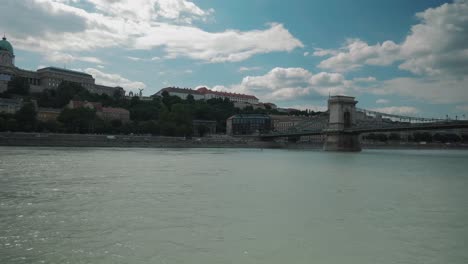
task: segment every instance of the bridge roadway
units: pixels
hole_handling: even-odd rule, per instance
[[[377,132],[392,132],[407,131],[430,130],[459,129],[464,128],[468,128],[468,121],[446,121],[442,122],[424,123],[412,124],[392,125],[384,126],[380,125],[374,126],[358,126],[346,129],[342,132],[352,134],[357,134]],[[301,131],[281,132],[276,132],[264,134],[260,134],[260,138],[268,139],[284,137],[295,137],[317,135],[327,134],[328,130],[326,129],[305,130]]]

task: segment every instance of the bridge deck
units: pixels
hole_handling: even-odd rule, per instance
[[[396,125],[382,126],[368,126],[356,127],[342,131],[345,133],[353,133],[360,134],[364,133],[381,132],[390,132],[407,131],[430,130],[458,129],[464,128],[468,128],[468,121],[448,121],[444,122],[429,123],[413,124]],[[270,138],[291,137],[306,136],[327,134],[326,129],[318,129],[316,130],[293,131],[291,132],[283,132],[263,134],[260,135],[261,138]]]

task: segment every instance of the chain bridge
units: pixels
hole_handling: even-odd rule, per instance
[[[273,131],[260,135],[261,140],[272,140],[276,138],[287,138],[292,141],[298,140],[301,136],[320,135],[326,135],[326,139],[324,145],[324,150],[331,151],[360,151],[359,134],[377,132],[396,132],[405,131],[453,129],[468,128],[468,120],[462,120],[441,119],[414,117],[399,115],[388,114],[370,110],[356,108],[357,102],[354,97],[344,96],[331,96],[328,101],[328,111],[315,117],[298,123],[294,126],[285,131]]]

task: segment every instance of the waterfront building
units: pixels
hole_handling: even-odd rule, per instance
[[[265,105],[262,103],[257,103],[239,102],[234,102],[234,107],[238,108],[242,110],[247,108],[250,107],[255,110],[258,109],[266,109]]]
[[[0,113],[4,113],[13,114],[20,110],[23,104],[23,100],[21,99],[14,99],[0,98]]]
[[[193,129],[193,135],[197,137],[211,135],[216,134],[216,125],[217,125],[216,121],[210,120],[194,120],[192,121]]]
[[[119,120],[123,123],[126,123],[130,121],[130,112],[127,110],[123,108],[104,107],[103,106],[101,111],[97,112],[98,117],[99,117],[104,120],[109,121],[115,120]]]
[[[37,120],[45,122],[50,121],[56,121],[62,110],[63,109],[49,108],[43,108],[39,107],[37,110]]]
[[[98,112],[102,111],[102,104],[98,102],[79,101],[77,100],[70,100],[69,104],[67,106],[68,108],[73,109],[84,107],[92,109],[95,109],[97,113]]]
[[[226,122],[226,133],[229,135],[252,135],[256,134],[269,132],[272,128],[271,119],[268,115],[258,114],[240,114],[229,117]]]
[[[92,75],[82,72],[54,67],[48,67],[39,69],[36,71],[32,71],[21,69],[15,66],[15,58],[13,46],[7,40],[5,36],[0,42],[0,92],[7,90],[7,83],[14,77],[21,77],[27,79],[30,85],[30,91],[33,93],[38,93],[43,91],[46,89],[56,89],[62,81],[66,81],[80,84],[82,86],[90,92],[100,94],[106,94],[113,97],[116,94],[125,95],[125,90],[121,87],[112,87],[96,84]]]
[[[273,131],[278,132],[286,132],[297,129],[308,130],[325,129],[328,125],[328,114],[324,113],[325,114],[321,114],[313,116],[301,116],[279,115],[270,115],[272,122],[272,127]],[[312,135],[310,136],[302,136],[300,141],[309,142],[321,142],[325,139],[325,135]]]
[[[276,132],[284,132],[288,131],[300,123],[306,121],[310,118],[303,116],[299,116],[279,115],[270,115],[272,122],[272,129]]]
[[[100,118],[106,121],[119,120],[123,123],[126,123],[130,121],[130,113],[127,109],[121,108],[107,107],[103,107],[101,103],[97,102],[79,101],[75,100],[71,100],[67,106],[68,108],[73,109],[84,107],[96,110],[96,115]]]
[[[228,99],[233,102],[242,102],[246,103],[255,104],[259,102],[258,98],[252,95],[233,93],[217,91],[210,90],[205,87],[201,87],[196,90],[197,91],[204,95],[206,101],[207,100],[215,98],[224,99]]]
[[[168,87],[160,90],[160,91],[153,95],[153,96],[157,96],[162,97],[164,92],[166,92],[171,96],[176,96],[180,98],[186,100],[189,95],[193,96],[195,100],[205,100],[205,96],[201,93],[196,90],[195,90],[188,88],[187,88]]]
[[[252,95],[224,92],[210,90],[205,87],[201,87],[195,90],[196,89],[184,88],[168,87],[162,89],[153,96],[162,96],[163,92],[167,91],[169,95],[173,96],[177,96],[182,99],[186,99],[188,95],[192,95],[195,100],[223,99],[228,99],[235,103],[241,103],[256,104],[260,101],[258,98]]]

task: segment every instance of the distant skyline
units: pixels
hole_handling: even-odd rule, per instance
[[[83,71],[93,75],[97,83],[122,86],[128,91],[135,92],[144,87],[144,95],[152,95],[164,87],[173,86],[195,88],[201,86],[223,91],[252,94],[264,102],[273,102],[282,107],[321,110],[326,109],[326,99],[330,93],[356,96],[359,102],[358,107],[390,113],[425,117],[468,116],[468,0],[443,1],[431,0],[404,0],[386,1],[364,0],[349,1],[329,0],[325,1],[295,0],[238,0],[234,1],[184,0],[5,0],[0,5],[0,29],[14,46],[17,67],[34,70],[46,66],[54,66]]]

